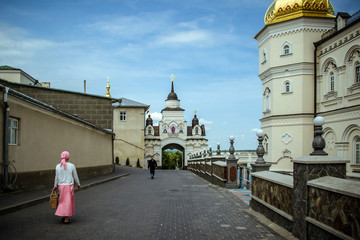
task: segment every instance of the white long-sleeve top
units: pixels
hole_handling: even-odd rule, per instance
[[[60,164],[57,165],[56,168],[55,178],[54,187],[56,187],[59,185],[74,185],[74,179],[78,186],[80,186],[80,182],[78,177],[75,165],[71,163],[67,162],[66,165],[66,170],[64,170],[64,166],[60,167]]]

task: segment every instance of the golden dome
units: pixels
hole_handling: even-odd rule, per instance
[[[335,18],[334,13],[335,15],[334,9],[332,5],[329,0],[275,0],[270,6],[267,11],[264,18],[265,25],[281,22],[296,18],[305,16],[308,17],[318,17],[331,18]]]

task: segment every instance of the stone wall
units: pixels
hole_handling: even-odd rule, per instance
[[[227,174],[227,168],[225,158],[217,156],[213,157],[199,158],[196,159],[188,160],[188,165],[187,170],[188,170],[198,175],[208,181],[214,184],[218,185],[222,187],[227,187],[226,185],[228,177]]]
[[[113,99],[104,97],[62,90],[27,85],[12,83],[2,80],[0,80],[0,83],[13,89],[52,106],[62,110],[92,123],[102,128],[107,129],[112,129],[113,115],[113,110],[112,105]]]
[[[256,211],[260,212],[271,220],[292,232],[294,236],[300,239],[360,239],[360,182],[346,179],[346,160],[338,160],[337,158],[326,156],[309,156],[298,159],[294,159],[294,176],[284,175],[266,171],[257,172],[252,174],[252,193],[251,208]]]
[[[253,177],[252,195],[258,198],[272,206],[292,216],[293,214],[293,189],[273,182],[267,181],[263,179],[257,177]]]
[[[324,238],[329,235],[325,229],[332,229],[331,233],[335,237],[343,238],[350,237],[356,239],[360,239],[360,182],[343,179],[339,179],[331,177],[323,177],[309,182],[308,191],[308,196],[309,206],[307,218],[308,225],[313,225],[308,230],[308,235],[310,239],[315,239],[313,236]]]
[[[252,182],[251,187],[252,193],[251,208],[256,211],[260,212],[268,218],[277,224],[283,227],[291,232],[293,225],[293,202],[293,180],[292,176],[277,173],[266,171],[260,171],[252,174]]]

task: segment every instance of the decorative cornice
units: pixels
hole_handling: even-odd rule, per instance
[[[355,30],[348,34],[347,34],[340,39],[338,39],[323,47],[319,47],[319,55],[316,57],[320,58],[331,53],[344,45],[356,40],[360,38],[360,30],[358,29],[353,29]]]

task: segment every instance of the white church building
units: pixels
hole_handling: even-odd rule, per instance
[[[268,9],[264,18],[265,26],[254,38],[258,41],[259,55],[259,77],[262,83],[263,103],[261,126],[265,133],[264,142],[265,152],[264,159],[271,164],[271,171],[293,171],[291,159],[309,155],[312,151],[312,141],[314,134],[313,118],[320,115],[325,118],[324,131],[324,137],[326,141],[326,152],[331,156],[336,156],[342,159],[351,160],[346,169],[348,176],[360,177],[360,25],[360,13],[358,12],[352,16],[340,12],[335,15],[335,11],[330,1],[326,0],[309,1],[305,0],[275,0]]]
[[[154,126],[150,113],[146,119],[145,136],[144,166],[147,166],[147,161],[151,159],[152,155],[157,162],[157,166],[162,167],[162,151],[169,149],[175,149],[180,150],[183,154],[182,165],[184,169],[186,169],[188,160],[190,155],[202,152],[208,148],[208,140],[206,139],[205,126],[200,124],[195,112],[194,117],[190,126],[187,126],[187,121],[184,120],[184,114],[185,110],[180,107],[180,101],[174,91],[174,82],[173,80],[174,76],[172,75],[171,91],[165,101],[165,108],[161,111],[162,115],[162,120],[158,122],[158,126]]]

